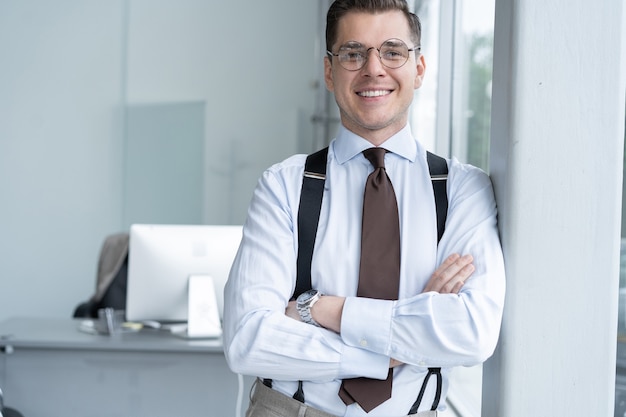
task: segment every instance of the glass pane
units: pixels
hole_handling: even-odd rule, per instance
[[[439,0],[415,0],[412,9],[420,18],[422,25],[421,51],[426,61],[426,72],[423,84],[415,93],[415,97],[411,113],[411,124],[414,134],[427,149],[435,151],[437,116],[438,75],[439,59],[439,36],[440,4]]]
[[[619,286],[618,326],[617,343],[616,374],[615,399],[615,406],[614,417],[626,417],[626,219],[624,207],[624,198],[626,195],[626,188],[623,183],[622,196],[623,200],[622,207],[622,217],[620,265]],[[624,170],[624,175],[626,175],[626,153],[625,151]]]
[[[489,161],[493,41],[495,10],[495,0],[475,0],[471,2],[456,2],[453,41],[453,52],[452,87],[450,146],[451,155],[456,157],[460,160],[488,171]],[[454,385],[449,402],[451,410],[461,417],[480,415],[482,390],[482,366],[455,369],[452,380]]]
[[[458,28],[454,43],[454,69],[453,78],[451,152],[462,161],[488,170],[490,130],[493,36],[495,8],[495,0],[476,0],[469,4],[465,2],[458,2],[457,11],[458,20],[455,25]]]
[[[413,132],[426,148],[447,156],[454,156],[461,160],[488,171],[489,157],[493,36],[495,8],[495,0],[476,0],[472,2],[441,2],[437,0],[415,0],[414,11],[419,15],[423,25],[422,42],[422,52],[426,61],[427,69],[423,84],[416,92],[411,118]],[[447,402],[450,417],[480,416],[482,391],[482,365],[468,368],[460,367],[453,371]]]

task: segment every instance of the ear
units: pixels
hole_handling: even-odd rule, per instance
[[[334,92],[334,84],[332,70],[332,64],[330,59],[328,56],[324,57],[324,77],[327,90],[331,92]]]
[[[416,75],[414,83],[414,89],[417,89],[421,87],[426,68],[426,65],[425,60],[423,55],[420,55],[417,60],[416,65]]]

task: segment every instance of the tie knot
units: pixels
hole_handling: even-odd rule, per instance
[[[383,148],[377,147],[373,147],[367,149],[363,151],[363,155],[367,158],[374,167],[376,169],[385,167],[384,161],[384,157],[387,150]]]

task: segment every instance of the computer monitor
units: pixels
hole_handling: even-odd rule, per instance
[[[133,224],[130,229],[126,310],[126,320],[131,321],[154,321],[162,323],[183,322],[188,321],[189,280],[190,276],[209,276],[214,286],[214,291],[219,313],[219,319],[223,319],[223,289],[242,237],[242,226]]]

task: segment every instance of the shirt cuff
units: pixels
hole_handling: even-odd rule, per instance
[[[391,334],[391,320],[394,301],[388,300],[373,299],[360,297],[347,297],[344,304],[341,322],[341,336],[345,344],[356,349],[374,353],[376,357],[383,356],[385,364],[385,375],[389,365],[389,350]],[[378,357],[375,363],[379,363],[381,359]],[[376,360],[369,356],[367,360]]]
[[[385,379],[388,374],[390,360],[387,356],[378,354],[359,348],[349,346],[345,346],[343,352],[340,367],[340,371],[341,379],[364,377],[375,379]]]

